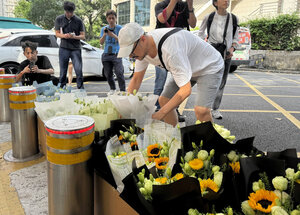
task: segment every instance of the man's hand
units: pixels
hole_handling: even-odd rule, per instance
[[[32,73],[40,73],[39,69],[37,65],[35,65],[31,70]]]
[[[73,36],[71,34],[67,33],[68,34],[63,34],[65,39],[69,39]]]
[[[22,72],[23,74],[28,73],[32,72],[31,71],[31,69],[29,67],[29,65],[25,67]]]
[[[187,2],[189,10],[192,10],[193,8],[193,0],[189,0],[185,1]]]
[[[226,59],[231,59],[233,55],[234,49],[235,48],[231,47],[228,52],[230,53],[227,55],[226,54]]]
[[[157,120],[161,120],[165,117],[165,113],[164,115],[160,109],[159,111],[158,111],[153,114],[152,113],[152,118]]]

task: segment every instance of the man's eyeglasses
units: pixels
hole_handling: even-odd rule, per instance
[[[133,53],[135,50],[140,40],[141,39],[138,39],[135,44],[132,50],[132,51],[129,56],[131,57],[129,58],[134,58],[134,59],[138,57],[139,56],[134,55]]]

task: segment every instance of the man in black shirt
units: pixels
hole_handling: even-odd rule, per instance
[[[64,1],[64,7],[65,13],[57,17],[55,21],[55,28],[56,36],[61,39],[59,51],[60,76],[59,84],[60,83],[62,87],[66,85],[67,80],[66,76],[69,62],[70,57],[71,58],[76,75],[77,87],[79,89],[84,89],[83,83],[82,66],[81,45],[80,40],[85,40],[85,35],[84,26],[82,20],[74,14],[75,6],[74,2]]]
[[[197,20],[194,13],[193,0],[187,0],[185,3],[181,0],[165,0],[160,2],[155,5],[155,12],[157,20],[156,23],[156,28],[162,28],[177,27],[184,28],[189,30],[190,25],[193,29],[196,26]],[[154,95],[160,95],[162,92],[166,81],[167,75],[167,71],[157,66],[155,67],[156,73],[154,91]],[[178,114],[178,122],[184,122],[185,120],[183,116],[179,114],[178,109],[176,109]],[[157,110],[161,109],[157,101]]]
[[[36,82],[40,84],[41,83],[46,82],[51,80],[51,74],[55,74],[52,66],[47,56],[37,56],[38,53],[37,48],[37,44],[29,41],[25,41],[22,45],[23,50],[23,54],[26,56],[27,60],[25,60],[21,63],[19,67],[19,71],[16,78],[16,82],[19,82],[21,79],[23,85],[32,85],[35,80]]]

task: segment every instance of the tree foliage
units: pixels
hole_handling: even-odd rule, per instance
[[[300,29],[300,19],[299,15],[295,14],[284,14],[274,18],[269,19],[265,18],[251,20],[246,23],[242,23],[241,25],[250,27],[251,36],[252,44],[252,49],[273,50],[288,50],[286,51],[300,50],[300,38],[297,33]]]
[[[33,23],[40,26],[45,29],[49,30],[54,28],[55,18],[59,15],[64,13],[63,6],[64,0],[31,0],[27,1],[25,0],[20,0],[15,8],[14,12],[16,17],[24,18],[28,19]],[[99,34],[101,26],[103,25],[103,20],[105,20],[105,12],[110,8],[111,4],[111,0],[74,0],[76,8],[74,13],[82,19],[85,25],[86,31],[86,36],[87,40],[94,38],[94,36]]]

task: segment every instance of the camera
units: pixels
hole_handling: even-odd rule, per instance
[[[32,70],[35,65],[35,62],[30,62],[29,65],[30,70]]]
[[[108,33],[108,29],[106,27],[104,30],[105,33]]]

